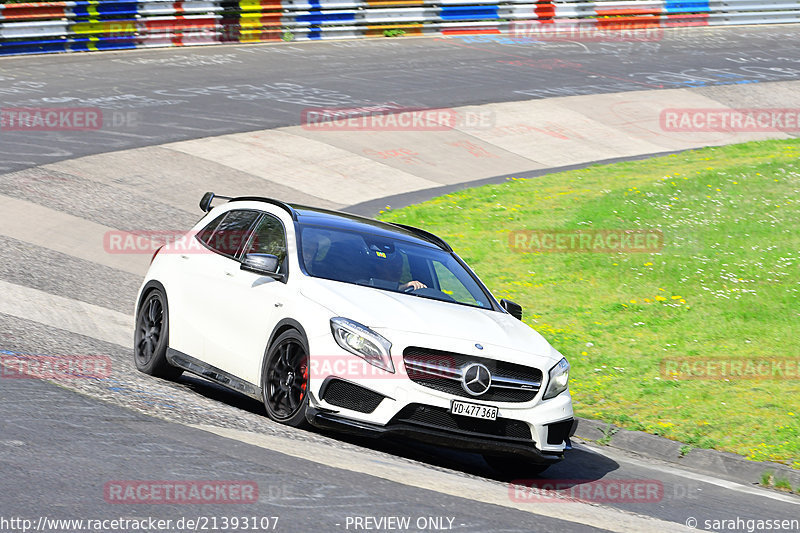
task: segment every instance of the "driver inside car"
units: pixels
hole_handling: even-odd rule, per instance
[[[413,280],[402,284],[401,279],[403,272],[403,259],[397,251],[389,253],[378,250],[370,250],[370,254],[372,261],[372,276],[369,283],[375,287],[406,292],[427,288],[425,284],[417,280]]]

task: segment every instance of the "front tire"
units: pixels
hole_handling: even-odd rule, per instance
[[[309,369],[309,351],[305,338],[295,330],[288,330],[280,335],[269,348],[262,373],[262,395],[268,415],[272,420],[297,428],[306,428],[311,427],[306,420],[306,414],[308,403]]]
[[[166,297],[160,289],[152,289],[144,298],[139,308],[134,335],[134,360],[136,368],[143,373],[166,379],[175,379],[182,374],[182,370],[169,364],[166,358],[166,354],[168,346],[169,321]]]

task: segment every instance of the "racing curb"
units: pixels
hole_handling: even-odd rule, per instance
[[[591,419],[577,418],[579,422],[575,436],[587,441],[592,441],[598,445],[605,445],[647,458],[655,459],[693,470],[746,484],[760,484],[764,472],[771,472],[774,479],[787,479],[796,492],[800,486],[800,471],[779,463],[752,461],[733,453],[692,447],[687,444],[639,431],[628,430],[616,427],[612,424]]]

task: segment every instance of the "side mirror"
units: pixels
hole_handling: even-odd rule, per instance
[[[281,281],[285,281],[285,275],[276,273],[280,264],[278,256],[267,254],[252,253],[246,255],[240,266],[241,270],[243,270],[270,277]]]
[[[505,299],[500,299],[500,306],[510,314],[519,320],[522,320],[522,306],[512,301]]]

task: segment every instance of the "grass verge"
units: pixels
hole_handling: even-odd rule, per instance
[[[800,334],[800,140],[780,140],[702,149],[648,160],[605,165],[461,191],[403,209],[382,212],[381,219],[420,226],[446,238],[498,297],[506,297],[524,305],[525,322],[543,334],[572,363],[571,388],[577,415],[667,437],[695,447],[733,451],[754,460],[778,461],[800,469],[800,381],[797,374]],[[521,230],[661,230],[664,247],[642,253],[528,253],[515,237]],[[711,379],[684,379],[689,374],[723,375],[722,361],[745,374]],[[776,371],[772,359],[794,360],[793,370]],[[770,377],[759,380],[765,365]]]

